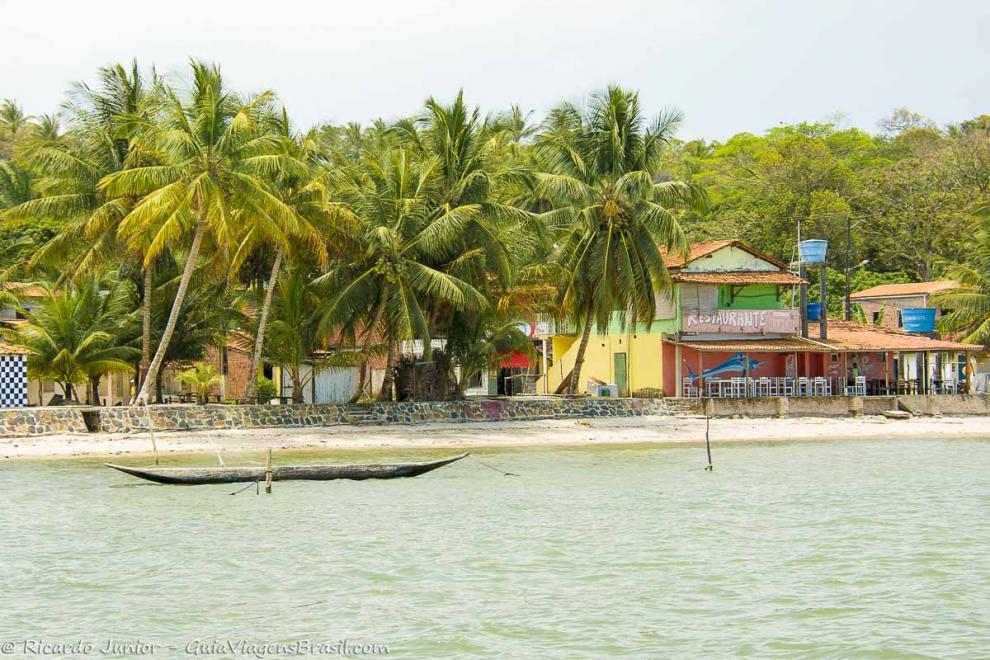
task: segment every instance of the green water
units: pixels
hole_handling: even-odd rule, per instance
[[[990,653],[990,442],[917,440],[715,446],[715,473],[704,473],[701,447],[554,448],[482,452],[480,459],[521,475],[507,478],[469,459],[418,479],[373,482],[275,483],[273,496],[231,495],[231,486],[177,487],[147,485],[89,462],[9,462],[0,466],[0,640],[104,641],[108,638],[162,643],[158,657],[181,657],[190,640],[347,640],[388,644],[392,657],[711,657],[737,655],[793,657],[973,657]],[[445,452],[375,454],[372,459],[433,457]]]

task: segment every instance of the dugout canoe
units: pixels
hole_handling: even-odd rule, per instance
[[[305,480],[322,481],[343,479],[355,480],[405,478],[418,476],[463,459],[468,453],[435,461],[400,463],[340,464],[276,466],[271,467],[273,481]],[[108,467],[142,479],[164,484],[193,485],[238,483],[264,481],[267,468],[263,466],[237,467],[156,467],[138,468],[106,463]]]

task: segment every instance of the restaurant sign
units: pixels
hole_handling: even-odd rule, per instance
[[[683,331],[691,333],[741,333],[764,334],[797,334],[800,330],[800,316],[798,310],[693,310],[685,309],[683,317]]]

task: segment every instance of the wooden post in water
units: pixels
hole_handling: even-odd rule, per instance
[[[272,490],[272,449],[268,447],[267,454],[267,459],[265,477],[265,490],[266,494],[271,494]]]
[[[704,399],[704,406],[706,426],[705,431],[705,440],[708,463],[705,468],[706,471],[713,471],[713,466],[711,453],[710,436],[710,408],[713,408],[713,401],[710,399]]]

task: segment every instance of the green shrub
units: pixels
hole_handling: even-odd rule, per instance
[[[267,403],[269,401],[277,395],[277,388],[273,380],[261,376],[257,381],[255,390],[258,401]]]

